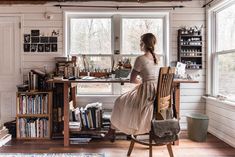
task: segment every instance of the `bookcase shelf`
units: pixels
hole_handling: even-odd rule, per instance
[[[178,61],[187,64],[185,69],[191,69],[193,70],[202,69],[202,37],[201,35],[193,34],[182,34],[182,30],[180,28],[178,31]]]
[[[38,92],[17,92],[16,95],[16,117],[17,135],[17,139],[33,139],[31,140],[40,139],[50,139],[51,135],[51,116],[52,96],[52,92],[42,92],[36,91]]]

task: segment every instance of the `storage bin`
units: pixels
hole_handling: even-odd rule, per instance
[[[201,142],[205,141],[207,136],[207,132],[209,120],[208,116],[203,114],[197,113],[191,113],[193,114],[189,114],[186,116],[187,118],[188,136],[189,138],[190,139],[194,141]]]

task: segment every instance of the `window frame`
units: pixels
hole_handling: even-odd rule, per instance
[[[208,22],[207,21],[208,27],[208,35],[207,40],[208,38],[208,42],[207,47],[208,45],[207,66],[208,70],[207,71],[207,82],[206,91],[207,95],[211,95],[215,97],[219,94],[219,86],[218,81],[219,83],[218,76],[219,76],[218,69],[218,56],[220,55],[232,53],[235,53],[235,49],[226,50],[222,50],[218,51],[218,47],[217,31],[218,22],[217,18],[217,14],[222,11],[226,9],[231,6],[231,4],[235,5],[235,2],[231,1],[232,0],[228,0],[217,4],[213,7],[208,10],[207,14]]]
[[[165,11],[157,11],[159,12],[153,11],[153,12],[148,10],[145,11],[141,10],[141,12],[122,12],[124,11],[116,12],[88,12],[90,11],[84,12],[64,11],[64,20],[65,18],[64,29],[65,35],[64,39],[65,55],[69,55],[70,49],[70,20],[73,18],[111,18],[111,54],[86,54],[84,55],[91,56],[110,56],[111,58],[117,56],[115,57],[121,58],[130,56],[131,57],[136,57],[140,55],[128,54],[122,54],[122,18],[159,18],[163,20],[163,50],[162,54],[158,54],[163,58],[163,62],[164,66],[170,65],[169,64],[169,12]],[[111,89],[112,87],[112,89],[111,93],[99,93],[95,94],[91,93],[83,94],[78,94],[81,95],[117,95],[121,94],[122,90],[121,89],[121,85],[113,83]],[[119,50],[120,54],[116,55],[114,50]],[[115,42],[115,37],[119,37],[120,40],[116,41]],[[115,24],[118,24],[119,26],[114,27]],[[79,55],[83,55],[84,53],[80,54],[76,54]]]

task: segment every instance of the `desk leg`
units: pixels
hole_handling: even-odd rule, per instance
[[[180,121],[180,85],[181,84],[178,83],[174,84],[174,99],[176,110],[177,117]],[[174,142],[174,145],[179,145],[179,140],[178,140]]]
[[[180,84],[176,84],[174,91],[175,89],[174,93],[175,91],[175,103],[177,115],[177,118],[180,119]]]
[[[64,83],[64,87],[63,91],[64,95],[64,146],[69,146],[69,102],[68,93],[69,95],[68,90],[68,83]]]
[[[73,86],[72,89],[72,94],[73,106],[74,108],[78,107],[76,105],[76,86]]]

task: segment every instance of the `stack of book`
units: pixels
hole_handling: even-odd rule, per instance
[[[0,147],[4,145],[9,141],[13,138],[12,137],[9,133],[8,135],[8,129],[4,126],[2,127],[0,127]]]
[[[49,137],[49,122],[47,118],[19,118],[19,137],[22,138],[42,138]]]
[[[97,102],[95,103],[87,104],[85,108],[81,107],[82,108],[77,108],[72,111],[72,115],[70,119],[72,121],[80,122],[82,128],[90,129],[94,129],[101,128],[102,124],[102,104]]]

